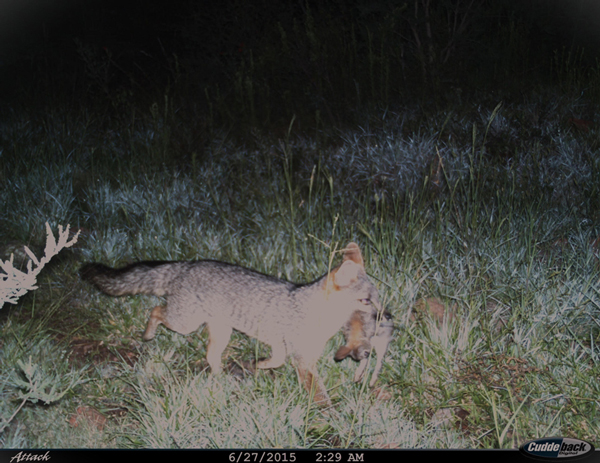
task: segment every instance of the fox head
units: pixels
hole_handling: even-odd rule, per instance
[[[343,251],[343,260],[341,265],[331,271],[325,283],[327,295],[346,300],[348,304],[354,307],[354,310],[360,310],[364,312],[375,313],[381,310],[377,289],[373,283],[369,280],[364,268],[364,261],[359,247],[356,243],[350,242]]]

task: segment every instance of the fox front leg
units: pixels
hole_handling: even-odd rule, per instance
[[[309,364],[303,359],[296,357],[294,361],[298,375],[299,381],[309,393],[312,398],[314,403],[323,407],[328,407],[332,405],[332,403],[324,384],[316,373],[316,364]]]

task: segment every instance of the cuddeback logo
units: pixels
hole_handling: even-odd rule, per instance
[[[594,446],[587,442],[578,439],[568,438],[557,437],[553,438],[545,438],[529,441],[520,447],[520,451],[526,455],[533,458],[545,460],[562,459],[573,459],[580,458],[594,451]]]

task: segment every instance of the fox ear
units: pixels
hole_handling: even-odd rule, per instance
[[[364,263],[361,252],[359,246],[355,242],[351,242],[345,247],[343,255],[343,263],[350,260],[364,268]]]
[[[347,287],[358,280],[359,272],[364,270],[362,255],[357,244],[352,242],[343,251],[343,262],[339,267],[331,271],[330,277],[326,280],[333,283],[337,289]]]
[[[352,260],[345,260],[342,265],[332,272],[333,276],[333,280],[336,286],[341,287],[346,287],[357,281],[358,277],[359,271],[362,270],[362,266]]]

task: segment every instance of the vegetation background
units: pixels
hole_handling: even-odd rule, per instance
[[[0,309],[0,443],[3,447],[238,448],[270,447],[439,448],[511,448],[533,438],[556,435],[576,437],[600,446],[599,433],[599,169],[598,115],[600,64],[597,59],[597,8],[592,1],[349,0],[228,2],[99,2],[91,6],[65,1],[58,11],[40,3],[40,17],[28,16],[11,3],[3,17],[0,118],[0,246],[3,262],[2,291],[14,291],[33,256],[42,256],[49,226],[63,245],[78,240],[47,263],[37,277],[37,289]],[[148,311],[157,301],[151,297],[109,298],[79,281],[77,270],[85,261],[121,265],[139,260],[221,259],[300,283],[323,275],[334,252],[351,239],[362,244],[367,268],[399,327],[375,389],[351,382],[357,364],[332,360],[342,335],[331,340],[319,364],[335,402],[327,411],[311,406],[289,362],[275,371],[250,373],[239,365],[264,354],[266,347],[235,333],[224,359],[230,372],[217,380],[206,373],[204,331],[185,337],[163,330],[153,343],[140,342]]]

